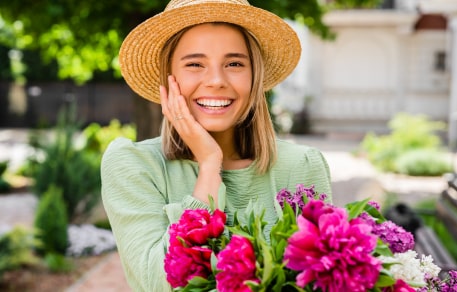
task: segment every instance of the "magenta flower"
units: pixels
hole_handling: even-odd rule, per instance
[[[457,290],[457,270],[453,270],[448,272],[448,278],[441,284],[440,288],[442,292],[456,292]]]
[[[345,209],[339,208],[326,204],[321,201],[311,200],[303,209],[303,214],[297,218],[297,222],[299,230],[290,237],[284,255],[284,260],[288,268],[300,272],[296,279],[296,285],[303,287],[314,282],[314,289],[320,289],[331,292],[352,291],[365,291],[374,287],[381,269],[381,261],[375,258],[372,253],[376,246],[377,238],[371,232],[371,226],[361,219],[348,220],[348,215]]]
[[[217,268],[220,272],[216,276],[216,287],[218,291],[223,292],[233,291],[240,292],[248,292],[252,290],[245,284],[245,281],[250,281],[259,282],[255,275],[256,269],[256,257],[254,249],[251,242],[247,239],[238,235],[233,235],[230,241],[225,248],[217,256],[218,261]]]
[[[165,257],[164,266],[167,276],[167,280],[173,288],[182,287],[186,286],[189,280],[190,280],[196,276],[207,278],[212,273],[211,266],[211,249],[196,246],[192,247],[186,247],[178,243],[169,247],[169,251]]]
[[[324,201],[328,198],[326,194],[319,194],[315,191],[314,186],[306,187],[302,184],[296,184],[296,192],[292,194],[288,189],[281,189],[277,194],[276,199],[282,208],[284,208],[284,204],[286,203],[290,205],[294,211],[303,208],[305,204],[308,200],[312,200],[315,199]]]
[[[180,219],[177,223],[171,225],[169,233],[170,235],[170,243],[174,240],[178,240],[178,237],[185,241],[188,246],[207,244],[208,238],[217,238],[222,234],[226,220],[226,214],[216,208],[212,216],[207,209],[202,209],[188,210],[190,209],[184,211]]]
[[[372,226],[372,233],[377,236],[385,243],[388,245],[390,250],[394,253],[402,253],[413,249],[415,244],[414,237],[411,232],[406,231],[404,228],[391,221],[385,221],[381,223],[377,223],[368,213],[364,212],[359,215],[359,218],[363,219],[366,223]]]
[[[394,253],[402,253],[413,249],[415,244],[413,235],[402,227],[398,225],[391,221],[386,221],[380,224],[374,224],[373,229],[373,234],[377,235],[381,240],[389,245],[389,249]]]
[[[318,223],[322,215],[325,214],[333,213],[335,211],[336,207],[319,200],[310,200],[304,207],[302,210],[302,216],[311,221],[314,225],[318,225]]]
[[[211,258],[212,250],[208,247],[203,246],[208,243],[208,238],[218,238],[223,232],[226,219],[226,214],[219,210],[215,210],[212,216],[207,209],[201,209],[191,210],[189,209],[184,211],[180,219],[177,223],[171,225],[169,230],[170,238],[170,244],[164,260],[164,264],[168,282],[169,282],[173,288],[186,286],[189,280],[196,276],[207,278],[211,275],[212,271],[211,266]]]
[[[416,292],[416,289],[415,289],[411,287],[404,281],[400,279],[398,279],[395,283],[393,287],[390,287],[382,289],[382,292]]]

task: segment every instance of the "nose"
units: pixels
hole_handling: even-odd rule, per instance
[[[227,79],[224,71],[223,68],[217,67],[213,67],[208,70],[207,73],[205,85],[209,87],[217,87],[215,88],[225,87],[227,84]]]

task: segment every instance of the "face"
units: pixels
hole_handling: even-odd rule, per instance
[[[198,122],[209,132],[221,132],[232,131],[247,106],[251,90],[252,76],[251,62],[247,46],[242,33],[234,27],[223,24],[201,24],[190,29],[184,33],[177,46],[172,57],[171,70],[179,85],[182,94],[187,100],[190,111]]]

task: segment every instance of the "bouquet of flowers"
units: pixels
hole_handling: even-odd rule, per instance
[[[263,219],[263,211],[251,203],[246,210],[244,220],[240,220],[238,213],[232,226],[226,226],[226,214],[217,208],[210,212],[206,209],[186,210],[178,222],[169,226],[170,241],[168,251],[165,257],[165,269],[168,281],[176,291],[326,291],[332,292],[353,291],[407,292],[412,291],[457,291],[457,271],[451,271],[448,278],[444,280],[437,278],[441,268],[436,266],[430,256],[419,258],[414,250],[414,240],[412,235],[401,227],[383,217],[377,204],[367,200],[350,203],[343,208],[337,207],[325,202],[326,194],[317,194],[312,186],[298,185],[295,192],[284,189],[277,194],[278,208],[278,219],[269,232],[265,234],[266,223]]]

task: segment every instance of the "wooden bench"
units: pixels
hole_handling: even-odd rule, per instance
[[[419,254],[430,255],[433,257],[434,261],[442,270],[442,276],[451,270],[457,270],[457,263],[442,243],[432,228],[424,225],[422,225],[414,231],[415,243],[415,249]],[[447,230],[452,236],[455,242],[457,242],[457,174],[454,173],[448,177],[448,188],[441,193],[436,203],[436,211],[428,214],[420,210],[416,210],[419,214],[436,216],[438,220],[443,223]]]

